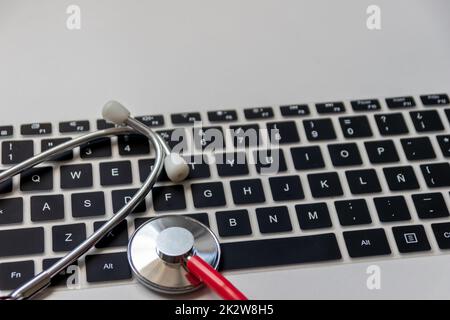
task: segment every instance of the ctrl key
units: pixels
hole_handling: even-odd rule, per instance
[[[431,225],[436,239],[438,244],[439,248],[444,250],[446,249],[450,249],[450,223],[436,223]]]
[[[32,278],[34,275],[34,261],[22,261],[20,262],[16,262],[4,263],[0,264],[0,290],[13,290]]]
[[[95,255],[91,255],[86,257],[86,263],[87,281],[91,283],[96,282],[102,282],[120,280],[131,279],[131,270],[127,258],[127,252],[120,253],[102,254]]]
[[[345,241],[350,257],[354,258],[374,256],[387,255],[391,254],[391,252],[387,238],[384,229],[373,229],[353,231],[344,232],[343,234]]]

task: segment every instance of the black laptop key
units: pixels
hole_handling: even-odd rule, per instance
[[[244,148],[252,146],[259,146],[261,139],[261,137],[258,124],[248,124],[246,125],[236,125],[230,126],[230,131],[234,146],[234,147],[239,148]]]
[[[23,203],[23,198],[4,198],[0,200],[0,225],[5,225],[10,224],[19,223],[23,221],[23,212],[24,208]]]
[[[147,115],[145,116],[137,116],[136,119],[148,127],[156,127],[163,126],[164,124],[164,116],[162,115]]]
[[[184,189],[183,185],[173,185],[169,186],[153,187],[152,192],[153,206],[155,211],[167,211],[182,210],[186,209],[186,201],[185,196]]]
[[[339,196],[343,195],[343,191],[340,182],[338,174],[335,172],[327,172],[325,173],[309,174],[308,177],[309,184],[313,197],[316,198]]]
[[[292,225],[290,220],[288,208],[285,206],[278,206],[276,207],[269,207],[259,208],[255,209],[258,222],[260,232],[263,234],[286,232],[292,231]]]
[[[256,171],[260,174],[267,175],[271,175],[286,171],[287,169],[284,153],[282,149],[262,149],[253,151],[253,155],[255,162]]]
[[[420,219],[430,219],[448,217],[449,213],[446,203],[442,194],[440,193],[423,193],[417,194],[412,195],[412,199],[417,212]]]
[[[424,106],[437,106],[448,105],[450,102],[449,98],[447,94],[431,94],[427,95],[421,95],[420,97],[422,102]]]
[[[88,255],[86,258],[86,273],[88,283],[104,282],[122,280],[131,279],[132,276],[130,267],[128,261],[126,252],[121,252],[119,253],[100,254],[94,255]]]
[[[412,225],[408,226],[393,227],[392,229],[396,243],[400,253],[410,253],[415,252],[430,251],[431,249],[424,227],[421,225]]]
[[[345,106],[343,102],[329,102],[325,103],[317,103],[316,106],[317,112],[320,114],[324,114],[341,113],[345,112]]]
[[[105,215],[105,198],[103,192],[99,191],[100,192],[79,193],[75,193],[71,195],[71,199],[72,217],[76,218]]]
[[[370,162],[374,164],[387,163],[399,162],[400,160],[394,142],[391,140],[381,140],[377,141],[369,141],[364,143]]]
[[[252,231],[248,214],[248,210],[234,210],[230,211],[220,211],[215,213],[219,234],[222,237],[243,236],[252,234]]]
[[[205,162],[205,160],[202,155],[194,155],[190,156],[186,156],[185,159],[186,160],[190,170],[188,176],[185,180],[194,179],[209,178],[211,174],[210,173],[210,169],[209,164]]]
[[[97,248],[105,248],[122,247],[126,247],[128,244],[128,230],[127,221],[123,220],[115,227],[104,236],[95,246]],[[94,232],[96,231],[108,221],[99,221],[94,223]]]
[[[74,133],[85,132],[90,131],[90,125],[89,121],[85,120],[81,120],[83,121],[73,121],[63,122],[59,123],[59,132],[62,133]]]
[[[111,138],[107,137],[99,138],[90,142],[84,144],[80,146],[80,155],[82,159],[103,158],[107,157],[111,157],[112,153]]]
[[[193,127],[193,135],[195,147],[199,150],[219,150],[224,149],[225,145],[225,139],[222,127],[218,126],[213,126],[209,127]]]
[[[441,135],[436,137],[443,155],[445,158],[449,158],[450,156],[450,135]]]
[[[345,138],[361,138],[370,137],[373,135],[367,116],[353,116],[351,117],[343,117],[339,118],[341,129]]]
[[[97,126],[97,130],[103,130],[115,127],[115,124],[114,124],[103,119],[98,119],[96,122]]]
[[[303,120],[303,124],[306,135],[309,141],[320,141],[331,140],[336,139],[336,134],[334,129],[333,124],[331,119],[313,119],[309,120]]]
[[[245,118],[248,120],[262,119],[266,119],[273,118],[274,116],[273,109],[270,107],[261,107],[259,108],[254,108],[244,109]]]
[[[288,105],[280,106],[280,110],[283,117],[292,117],[305,116],[310,114],[309,106],[305,104],[301,104],[297,105]]]
[[[414,190],[419,188],[419,184],[418,182],[412,166],[403,166],[399,167],[395,167],[383,168],[383,171],[388,184],[390,190],[393,191]]]
[[[373,169],[365,169],[363,170],[354,170],[345,172],[348,183],[352,194],[360,194],[377,193],[382,191],[378,178],[376,171]]]
[[[409,138],[401,139],[401,143],[405,154],[407,159],[411,161],[418,160],[434,159],[436,156],[430,140],[428,137],[422,137],[418,138]]]
[[[315,229],[328,228],[332,226],[332,224],[328,208],[326,203],[322,202],[323,203],[316,203],[296,205],[295,208],[300,227],[303,230],[310,230]]]
[[[30,198],[31,206],[31,219],[33,222],[57,220],[64,219],[65,212],[64,199],[64,195],[47,195],[45,196],[33,196]]]
[[[132,178],[131,161],[118,161],[116,162],[110,162],[100,163],[100,182],[102,186],[110,186],[117,185],[132,184]]]
[[[386,101],[387,104],[390,109],[398,109],[415,107],[415,103],[414,98],[410,96],[405,96],[407,97],[401,97],[387,98]]]
[[[54,252],[67,252],[72,250],[82,243],[86,238],[86,227],[84,223],[80,223],[76,224],[72,224],[53,226],[52,229],[52,246]]]
[[[148,138],[142,135],[136,134],[129,134],[127,135],[119,135],[118,140],[118,144],[119,154],[123,156],[136,155],[145,155],[150,153],[150,147]]]
[[[233,153],[221,153],[215,155],[216,165],[219,176],[224,177],[229,176],[248,175],[249,171],[245,152],[235,152]]]
[[[427,132],[440,131],[444,130],[443,124],[437,111],[435,110],[428,110],[424,111],[410,112],[410,116],[417,132]]]
[[[24,172],[20,175],[20,187],[21,191],[48,191],[53,189],[53,167],[37,167],[35,168],[29,169]]]
[[[348,231],[343,233],[344,238],[350,257],[355,258],[372,256],[389,255],[391,254],[391,250],[384,229],[367,229],[369,230]]]
[[[319,146],[310,146],[306,147],[297,147],[291,148],[291,154],[293,159],[294,165],[296,170],[308,170],[324,168],[325,165],[321,151]]]
[[[116,213],[124,207],[132,198],[136,193],[139,189],[125,189],[123,190],[115,190],[111,192],[112,198],[113,208],[113,212]],[[145,201],[141,201],[132,212],[133,213],[142,213],[146,211],[147,210],[146,203]]]
[[[379,218],[381,222],[388,222],[407,221],[411,220],[411,216],[407,205],[404,196],[390,196],[388,197],[383,197],[373,198],[374,202]]]
[[[182,113],[172,114],[171,116],[171,120],[173,124],[193,124],[194,122],[201,121],[201,117],[200,113],[196,112],[192,112],[188,113]]]
[[[181,153],[185,150],[187,149],[186,132],[184,128],[175,128],[177,129],[162,130],[156,131],[165,141],[174,152]]]
[[[299,176],[294,175],[292,176],[288,176],[270,177],[269,182],[272,194],[274,201],[280,201],[299,200],[304,199],[304,194],[302,186],[300,180]]]
[[[153,170],[154,166],[155,159],[143,159],[138,161],[140,180],[142,184],[148,177]],[[158,181],[166,182],[171,180],[168,177],[164,167],[163,168],[158,178]]]
[[[30,261],[10,262],[4,263],[0,263],[0,290],[13,290],[19,287],[25,283],[32,278],[35,274],[34,265],[34,261],[28,260]]]
[[[335,167],[348,166],[361,165],[362,161],[360,153],[356,143],[348,143],[346,144],[334,144],[328,145],[329,154],[333,164]]]
[[[422,165],[420,167],[428,188],[448,187],[450,186],[450,165],[447,161],[443,163],[438,163]]]
[[[381,108],[379,101],[376,99],[366,99],[362,100],[357,100],[351,101],[351,105],[354,111],[373,111],[380,110]]]
[[[208,118],[210,122],[229,122],[236,121],[238,120],[237,113],[235,110],[220,110],[216,111],[212,111],[208,112]]]
[[[51,286],[63,286],[67,287],[68,284],[75,286],[79,276],[72,277],[78,269],[78,262],[74,262],[51,279]],[[51,258],[49,259],[44,259],[42,262],[42,266],[43,270],[47,270],[62,258]]]
[[[439,248],[444,250],[449,249],[450,249],[450,225],[449,221],[444,223],[436,223],[431,225],[432,229],[438,244]]]
[[[13,136],[14,130],[13,126],[0,126],[0,138],[7,137]]]
[[[194,205],[196,208],[217,207],[226,206],[225,194],[222,182],[210,182],[208,183],[203,183],[191,184],[191,187]]]
[[[38,227],[36,228],[14,229],[0,230],[0,257],[18,256],[25,255],[39,254],[44,252],[44,227]]]
[[[10,178],[2,182],[0,182],[0,195],[7,194],[12,192],[13,188],[12,178]],[[5,170],[0,170],[0,174],[1,173]]]
[[[93,186],[93,179],[92,164],[77,164],[75,165],[65,165],[60,167],[60,176],[61,188],[65,189],[88,188]]]
[[[265,197],[263,187],[260,179],[250,179],[248,180],[241,180],[231,181],[230,184],[234,203],[238,205],[242,204],[246,204],[259,203],[265,202]]]
[[[41,152],[43,152],[51,149],[66,142],[71,140],[71,138],[55,138],[53,139],[45,139],[41,140]],[[54,157],[52,157],[50,161],[67,161],[73,159],[73,150],[69,150],[58,156]]]
[[[222,253],[222,259],[221,270],[227,270],[253,268],[257,268],[305,263],[341,260],[341,255],[338,243],[335,235],[331,233],[327,234],[273,239],[255,240],[240,242],[227,243],[221,245]]]
[[[193,214],[185,214],[186,217],[192,218],[200,222],[209,227],[210,225],[209,218],[207,213],[195,213]]]
[[[275,143],[281,144],[292,143],[296,143],[300,141],[297,129],[296,123],[293,121],[283,121],[279,122],[268,122],[266,125],[270,142]]]
[[[33,141],[29,140],[23,140],[21,141],[6,141],[2,142],[2,164],[8,165],[20,163],[34,156],[34,145]]]
[[[375,118],[379,131],[381,135],[386,136],[406,134],[409,132],[404,118],[402,113],[392,113],[388,114],[375,114]]]
[[[25,136],[34,135],[47,135],[52,133],[52,127],[51,123],[34,123],[30,124],[27,124],[21,125],[21,134]]]
[[[339,220],[340,224],[343,226],[351,226],[356,225],[371,224],[372,220],[370,214],[366,201],[363,199],[354,199],[350,200],[335,201],[335,207]]]

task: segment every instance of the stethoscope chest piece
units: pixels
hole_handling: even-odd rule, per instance
[[[185,266],[185,262],[188,257],[194,255],[198,256],[208,263],[214,268],[218,268],[220,257],[220,245],[215,235],[206,226],[194,219],[184,216],[166,215],[151,219],[137,229],[131,238],[128,247],[128,259],[133,272],[138,280],[151,289],[168,294],[179,294],[191,292],[199,288],[202,284],[190,275]]]

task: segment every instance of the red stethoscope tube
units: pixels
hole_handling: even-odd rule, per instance
[[[195,255],[187,258],[186,265],[187,270],[222,298],[225,300],[248,300],[246,296],[241,292],[222,275],[201,258]]]

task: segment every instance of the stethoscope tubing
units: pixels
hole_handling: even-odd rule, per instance
[[[145,135],[151,142],[155,150],[155,161],[153,169],[141,187],[125,206],[121,208],[118,212],[90,236],[74,249],[48,269],[43,271],[26,283],[15,290],[8,296],[1,299],[18,300],[29,299],[42,291],[50,285],[51,279],[62,271],[68,266],[77,260],[92,248],[107,234],[130,214],[137,206],[149,193],[156,182],[158,177],[163,169],[165,156],[170,155],[170,149],[162,138],[152,130],[130,116],[125,122],[125,126],[106,129],[84,135],[57,146],[31,158],[5,171],[0,174],[0,182],[8,179],[43,162],[90,141],[107,136],[136,132]]]

